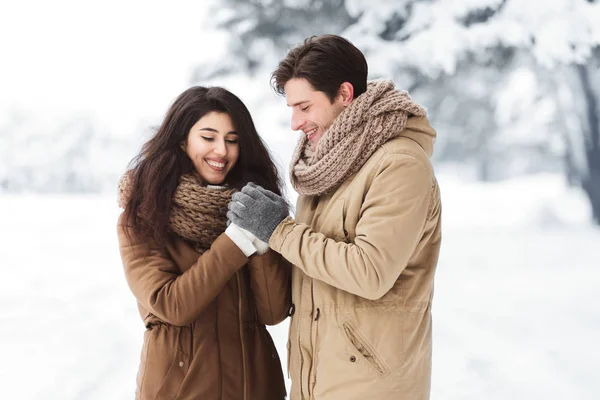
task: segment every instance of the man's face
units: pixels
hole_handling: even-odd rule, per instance
[[[307,137],[310,142],[313,149],[316,149],[319,140],[332,123],[337,116],[342,112],[345,107],[341,96],[337,96],[332,103],[326,94],[320,91],[316,91],[306,79],[302,78],[293,78],[286,83],[284,87],[287,103],[292,109],[291,126],[292,130],[296,131],[301,130]]]

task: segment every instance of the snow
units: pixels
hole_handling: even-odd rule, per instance
[[[443,196],[444,227],[471,231],[500,230],[526,230],[532,227],[542,228],[586,226],[591,219],[591,213],[585,194],[579,189],[565,189],[565,179],[562,175],[542,174],[528,176],[501,182],[485,183],[465,183],[453,175],[439,174],[437,178],[441,181]]]
[[[595,341],[600,335],[600,305],[594,296],[600,284],[598,267],[600,230],[589,225],[589,206],[580,191],[566,188],[560,176],[546,175],[491,184],[465,183],[440,172],[444,211],[444,239],[437,276],[434,303],[434,357],[432,399],[448,400],[459,399],[596,399],[600,394],[600,382],[596,378],[600,357]],[[0,378],[5,399],[133,399],[143,326],[124,278],[117,246],[115,224],[119,211],[112,196],[44,196],[7,195],[0,197],[2,279],[0,283],[1,324],[0,329]],[[271,329],[284,366],[286,362],[287,321]]]
[[[599,232],[581,228],[568,229],[524,230],[483,230],[446,232],[443,253],[438,272],[434,308],[434,344],[433,399],[597,399],[600,394],[597,372],[600,356],[595,342],[600,335],[600,308],[595,298],[600,279],[598,271],[598,247]]]

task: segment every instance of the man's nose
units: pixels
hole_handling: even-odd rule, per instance
[[[295,131],[300,130],[304,124],[305,120],[294,111],[292,114],[291,123],[291,129]]]

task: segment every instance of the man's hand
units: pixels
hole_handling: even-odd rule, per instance
[[[230,222],[250,232],[263,242],[268,243],[273,232],[280,222],[288,216],[288,204],[282,197],[255,184],[250,182],[239,192],[234,193],[228,208],[227,216]]]

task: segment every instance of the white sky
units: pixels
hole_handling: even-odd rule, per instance
[[[65,0],[43,1],[20,0],[16,1],[0,0],[0,121],[4,120],[10,111],[18,110],[50,118],[63,117],[82,112],[92,115],[107,124],[134,124],[146,117],[162,116],[171,101],[190,84],[192,67],[197,61],[223,51],[217,36],[202,31],[209,4],[205,1],[147,1],[131,0],[75,1]]]

